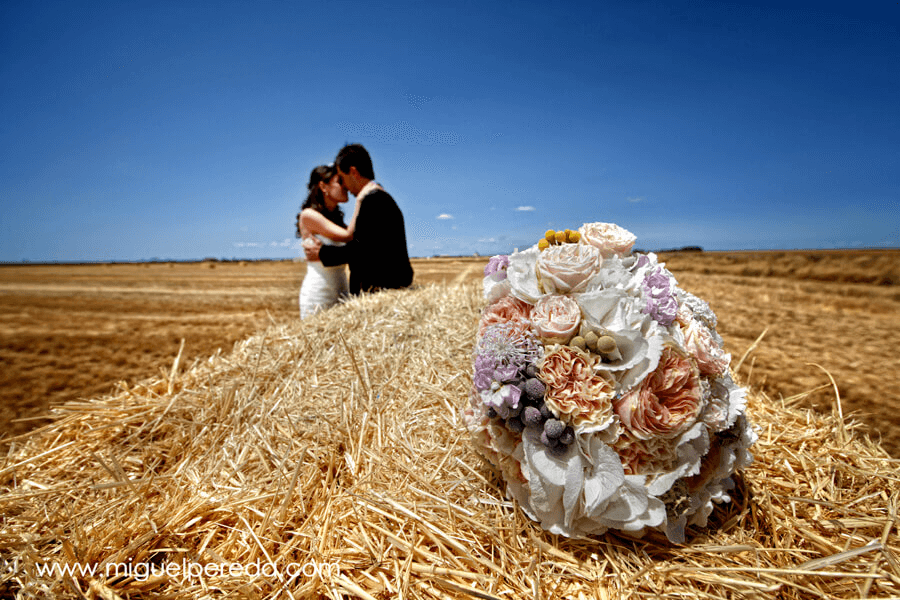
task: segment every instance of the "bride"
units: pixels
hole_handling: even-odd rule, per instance
[[[313,237],[328,245],[342,245],[352,239],[360,203],[358,199],[349,227],[345,225],[339,204],[348,202],[347,189],[342,186],[336,167],[332,164],[315,167],[311,172],[308,187],[308,194],[298,218],[298,224],[303,240]],[[348,294],[349,290],[346,265],[327,267],[318,261],[307,261],[307,271],[300,289],[299,302],[301,318],[305,318],[321,310],[331,307]]]

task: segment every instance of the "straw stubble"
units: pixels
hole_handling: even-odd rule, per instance
[[[233,352],[182,368],[176,362],[156,379],[102,398],[63,405],[55,422],[13,443],[0,468],[0,551],[6,562],[1,590],[50,598],[235,597],[260,598],[620,598],[671,595],[694,598],[846,598],[900,596],[897,517],[900,465],[838,415],[821,415],[751,392],[748,413],[760,432],[753,465],[739,477],[732,504],[717,508],[707,529],[690,529],[688,544],[678,548],[654,533],[639,541],[613,533],[589,539],[567,539],[544,532],[505,497],[502,479],[472,449],[459,416],[471,386],[471,354],[481,306],[480,288],[470,285],[432,285],[422,288],[363,296],[302,322],[278,323],[236,345]],[[62,576],[40,572],[55,564],[93,566],[95,571]]]

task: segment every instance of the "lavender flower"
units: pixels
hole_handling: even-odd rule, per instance
[[[664,326],[668,326],[674,321],[678,307],[677,301],[675,297],[673,281],[660,267],[646,275],[642,284],[642,289],[647,301],[643,312],[650,315],[655,320]]]
[[[508,382],[516,379],[519,371],[519,366],[514,364],[512,365],[502,365],[497,367],[494,371],[494,380],[500,382]]]
[[[489,261],[484,270],[484,277],[490,277],[496,281],[501,281],[507,278],[506,270],[509,264],[509,257],[506,255],[498,255],[492,257]]]
[[[478,391],[483,391],[490,388],[492,380],[491,375],[493,370],[491,366],[483,366],[485,359],[484,357],[476,358],[475,371],[473,382]]]
[[[495,383],[496,389],[492,386],[490,390],[481,393],[481,397],[484,404],[490,408],[494,408],[500,416],[507,417],[514,416],[518,414],[515,409],[519,409],[519,400],[521,396],[521,390],[517,386],[509,384],[505,385],[500,385]]]

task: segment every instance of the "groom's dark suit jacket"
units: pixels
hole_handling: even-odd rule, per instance
[[[321,246],[319,257],[324,266],[333,266],[346,263],[350,270],[349,286],[351,293],[357,294],[363,291],[376,291],[380,289],[405,288],[412,283],[413,271],[408,255],[403,215],[393,198],[385,191],[377,189],[364,196],[357,219],[353,240],[342,246]]]

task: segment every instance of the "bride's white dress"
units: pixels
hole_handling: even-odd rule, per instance
[[[311,262],[307,260],[307,271],[301,286],[299,296],[299,306],[302,319],[334,305],[342,298],[349,294],[348,278],[346,265],[327,267],[318,261]],[[343,244],[317,234],[316,238],[326,245],[338,246]]]

